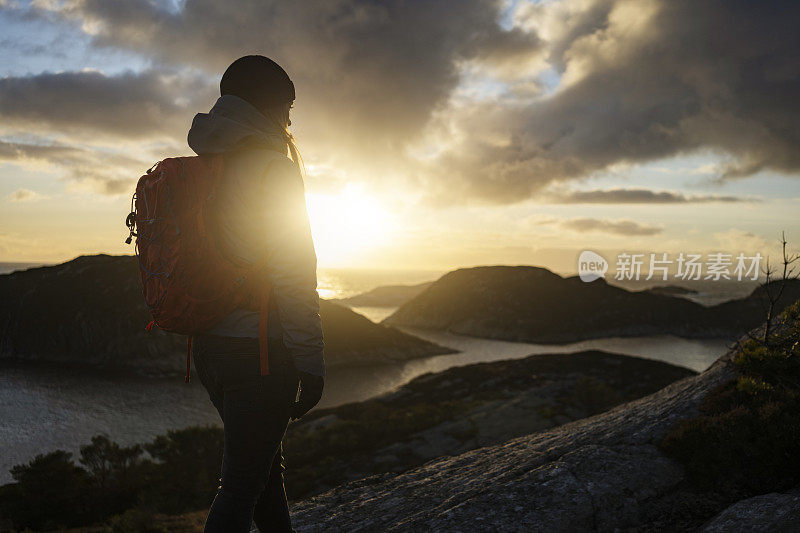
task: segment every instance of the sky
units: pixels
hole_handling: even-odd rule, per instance
[[[556,0],[549,1],[441,0],[310,0],[305,2],[186,0],[0,0],[0,261],[59,262],[87,253],[132,253],[123,223],[137,178],[164,156],[192,155],[185,136],[194,115],[214,105],[222,72],[236,57],[256,53],[272,57],[286,69],[297,87],[291,126],[306,164],[307,203],[320,267],[438,270],[485,264],[533,264],[565,273],[575,272],[579,253],[592,249],[612,261],[620,253],[776,254],[781,231],[800,250],[800,31],[800,3],[790,1],[710,0]]]

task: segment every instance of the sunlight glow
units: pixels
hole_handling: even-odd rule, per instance
[[[307,198],[307,205],[319,266],[345,266],[355,262],[373,246],[387,243],[393,231],[393,217],[377,198],[364,193],[363,188],[355,184],[348,184],[343,190],[335,194],[308,193]]]

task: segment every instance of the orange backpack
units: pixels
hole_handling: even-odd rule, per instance
[[[238,264],[231,259],[217,231],[215,220],[215,193],[222,177],[223,155],[170,158],[160,161],[139,179],[131,204],[131,212],[125,220],[130,232],[126,244],[136,237],[135,252],[138,257],[145,303],[153,319],[146,327],[148,331],[154,325],[166,331],[187,335],[186,382],[190,381],[191,335],[205,331],[247,301],[255,291],[261,295],[259,330],[261,375],[269,374],[267,343],[267,327],[269,286],[262,263],[251,265]]]

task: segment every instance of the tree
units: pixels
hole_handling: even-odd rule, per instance
[[[787,251],[787,241],[785,237],[785,232],[782,232],[781,238],[782,252],[782,260],[780,270],[780,278],[776,280],[773,279],[778,271],[770,265],[769,255],[767,258],[765,267],[763,270],[765,281],[761,285],[760,295],[765,314],[765,326],[762,338],[757,340],[764,346],[769,346],[773,322],[775,315],[776,307],[783,294],[789,280],[797,278],[796,267],[792,265],[800,259],[800,254],[789,254]]]
[[[143,494],[144,503],[166,513],[174,513],[203,508],[209,505],[216,491],[218,484],[224,441],[223,430],[215,427],[190,427],[179,430],[170,431],[165,435],[158,436],[154,441],[145,445],[146,450],[157,462],[152,470],[152,476]]]
[[[80,447],[81,457],[79,462],[84,465],[100,488],[108,488],[109,483],[118,482],[124,479],[135,467],[141,463],[141,456],[143,452],[141,445],[136,445],[125,448],[112,441],[105,435],[97,435],[92,438],[91,444]]]
[[[87,473],[72,462],[72,454],[62,450],[58,450],[50,453],[37,455],[28,463],[14,466],[10,471],[16,483],[5,486],[2,511],[18,528],[27,527],[38,529],[56,529],[63,526],[83,525],[91,513],[86,496],[89,483]]]

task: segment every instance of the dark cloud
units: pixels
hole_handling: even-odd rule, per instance
[[[680,192],[668,191],[656,191],[638,188],[618,188],[616,189],[600,189],[581,191],[569,191],[549,196],[548,200],[554,203],[576,204],[580,203],[593,204],[637,204],[656,203],[660,204],[669,203],[698,203],[721,202],[725,203],[755,201],[755,199],[726,195],[686,195]]]
[[[559,223],[563,228],[583,233],[588,232],[599,232],[625,236],[646,236],[655,235],[661,233],[664,229],[659,227],[641,224],[634,221],[626,220],[610,220],[591,218],[577,218],[573,219],[565,220]]]
[[[506,106],[493,102],[460,114],[462,131],[496,131],[502,142],[493,137],[471,135],[440,157],[441,170],[429,184],[441,196],[481,197],[500,202],[513,202],[525,198],[552,182],[590,175],[615,165],[649,161],[704,150],[718,153],[731,161],[723,171],[723,178],[747,176],[764,169],[795,174],[800,168],[800,98],[800,34],[795,26],[800,17],[800,2],[731,0],[697,2],[693,0],[625,1],[592,1],[584,11],[564,14],[561,28],[549,43],[551,64],[562,71],[562,86],[548,98]],[[532,8],[529,24],[546,18],[548,11],[566,3],[544,3]],[[446,180],[446,175],[456,175],[458,179]]]
[[[422,1],[397,0],[378,3],[364,0],[318,0],[303,2],[254,1],[233,3],[214,0],[188,0],[178,12],[150,0],[111,2],[103,0],[73,0],[41,8],[40,13],[91,28],[93,44],[136,51],[163,62],[198,67],[217,77],[232,60],[247,53],[260,53],[274,58],[286,68],[297,86],[296,114],[310,125],[301,131],[329,160],[341,155],[351,164],[360,159],[367,160],[374,173],[375,162],[401,156],[404,143],[419,134],[433,110],[445,101],[459,81],[458,63],[467,60],[486,60],[493,63],[537,53],[540,44],[536,36],[518,29],[505,32],[498,23],[501,0],[466,0],[455,6],[448,0]]]
[[[99,130],[143,138],[157,133],[159,124],[182,124],[211,104],[213,82],[232,59],[246,53],[263,53],[283,63],[296,82],[298,98],[296,109],[299,137],[315,149],[312,158],[333,166],[362,167],[374,176],[384,169],[401,169],[440,202],[484,201],[498,203],[525,200],[554,182],[583,177],[613,167],[703,151],[718,154],[728,160],[722,179],[747,176],[764,169],[795,174],[800,168],[800,32],[796,31],[800,3],[775,0],[598,0],[521,4],[516,27],[508,32],[497,23],[504,3],[498,0],[418,1],[315,0],[306,2],[188,0],[177,12],[152,1],[69,0],[40,4],[32,13],[84,29],[96,46],[134,51],[167,68],[195,67],[210,75],[193,83],[181,76],[168,81],[160,70],[111,78],[94,73],[69,73],[0,81],[0,114],[5,121],[38,122],[58,129],[88,123]],[[466,103],[454,97],[466,64],[476,66],[510,87],[508,98]],[[554,94],[538,95],[536,61],[545,61],[563,80]],[[25,98],[27,93],[52,96],[60,106],[45,99]],[[80,94],[83,84],[98,89],[90,96]],[[164,126],[178,138],[180,127]]]
[[[183,140],[194,114],[214,100],[217,89],[203,77],[162,69],[152,69],[140,72],[128,72],[112,76],[93,71],[50,73],[0,79],[0,126],[7,139],[0,138],[0,159],[25,164],[49,164],[59,168],[66,179],[100,193],[113,195],[130,192],[137,178],[155,161],[167,155],[177,155],[189,149],[175,150],[176,139]],[[23,132],[28,136],[35,133],[33,142],[10,142],[8,137],[17,132]],[[157,152],[157,146],[170,146],[171,152]]]
[[[88,157],[90,154],[76,148],[65,145],[11,142],[0,140],[0,161],[37,160],[59,164],[73,162],[78,159]]]
[[[123,154],[110,153],[59,144],[19,143],[0,140],[0,160],[22,164],[40,164],[53,165],[64,172],[64,178],[74,183],[80,184],[96,192],[112,195],[127,193],[131,193],[139,176],[152,164]]]
[[[94,71],[50,73],[19,77],[0,78],[0,118],[3,128],[19,128],[25,131],[38,130],[49,133],[81,135],[102,144],[106,135],[118,138],[151,140],[160,138],[171,139],[187,130],[193,116],[201,106],[207,107],[217,91],[200,77],[183,75],[165,70],[149,70],[137,73],[131,72],[110,76]]]

